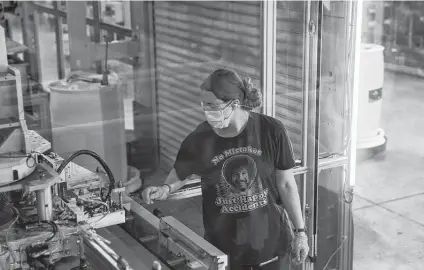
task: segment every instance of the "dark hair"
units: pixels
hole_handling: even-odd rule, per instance
[[[243,80],[243,84],[246,95],[245,99],[242,102],[242,104],[246,109],[251,110],[262,106],[262,95],[261,91],[253,85],[250,78],[249,77]]]
[[[236,156],[229,160],[228,159],[228,163],[225,167],[225,176],[228,182],[232,184],[232,176],[234,172],[239,170],[239,169],[243,168],[247,169],[249,176],[249,178],[253,178],[255,173],[252,162],[247,156],[241,155],[240,156]]]
[[[235,71],[226,69],[217,69],[209,76],[201,86],[201,89],[212,92],[220,99],[224,101],[228,101],[238,99],[241,103],[242,107],[249,111],[259,107],[262,105],[262,94],[260,90],[254,86],[250,78],[249,77],[243,80],[240,77]]]

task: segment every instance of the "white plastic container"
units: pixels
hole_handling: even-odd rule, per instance
[[[382,106],[383,96],[384,72],[384,54],[383,56],[384,47],[376,44],[361,44],[360,68],[359,99],[358,124],[358,136],[357,149],[368,149],[378,147],[386,143],[384,131],[380,126]]]
[[[49,86],[51,92],[50,97],[50,107],[52,127],[52,147],[54,151],[65,159],[78,150],[90,150],[98,154],[107,164],[110,168],[117,182],[121,180],[124,182],[127,180],[127,168],[126,145],[123,100],[123,96],[118,90],[118,78],[116,74],[109,74],[109,85],[100,85],[101,75],[78,72],[71,75],[69,79],[52,83]],[[83,155],[76,158],[74,162],[79,165],[84,167],[89,170],[95,171],[97,167],[101,168],[101,165],[92,157]],[[90,82],[93,78],[97,82]]]

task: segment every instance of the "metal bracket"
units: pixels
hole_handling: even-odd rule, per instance
[[[312,213],[311,210],[311,209],[307,203],[305,206],[305,215],[308,219]]]
[[[309,24],[309,33],[311,34],[315,34],[316,32],[316,23],[315,25],[314,21],[310,21]]]

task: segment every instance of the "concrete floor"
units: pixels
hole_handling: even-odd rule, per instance
[[[354,259],[354,270],[370,269],[399,270],[415,270],[424,269],[424,138],[424,111],[421,107],[424,103],[424,79],[392,73],[386,73],[383,91],[383,104],[381,126],[385,131],[388,138],[388,142],[386,151],[358,164],[357,168],[356,193],[353,204],[355,228]]]

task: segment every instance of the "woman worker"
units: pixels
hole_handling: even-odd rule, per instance
[[[203,203],[203,220],[205,232],[205,239],[229,256],[230,270],[247,269],[280,269],[280,261],[289,251],[289,234],[280,228],[286,225],[277,205],[283,204],[293,223],[295,229],[291,247],[293,261],[298,265],[304,261],[309,251],[307,236],[305,232],[298,191],[292,169],[295,165],[292,147],[285,128],[281,122],[271,117],[251,111],[262,105],[262,94],[251,84],[250,79],[242,80],[236,72],[224,69],[218,69],[211,74],[201,86],[201,104],[207,119],[185,138],[180,148],[173,168],[167,178],[164,185],[147,187],[142,193],[143,198],[148,205],[157,200],[165,200],[172,193],[184,186],[190,176],[197,175],[201,180]]]

